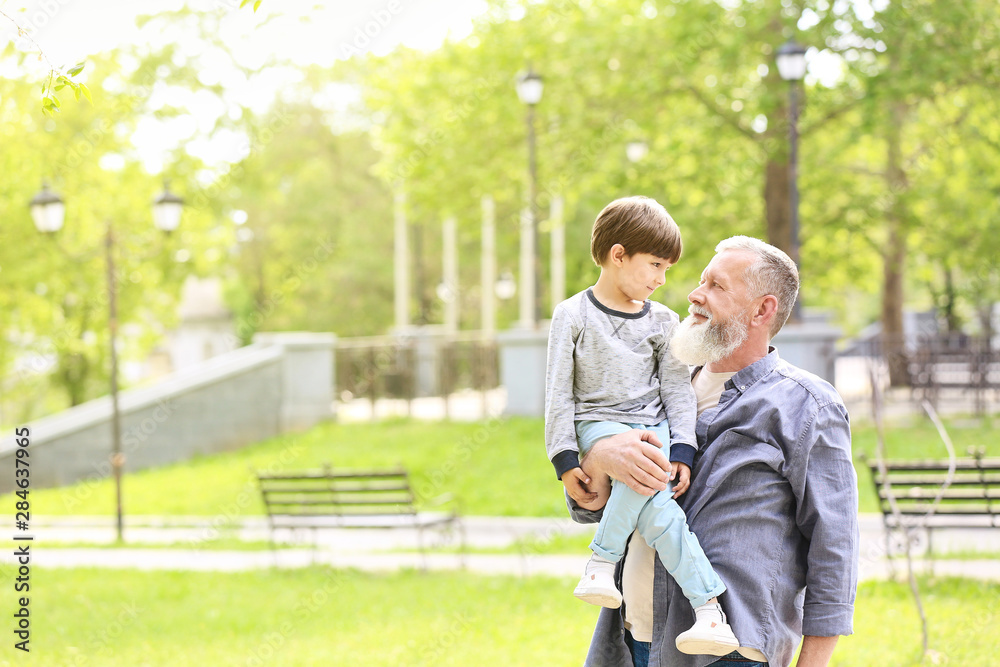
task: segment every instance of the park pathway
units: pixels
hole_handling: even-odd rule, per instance
[[[112,547],[115,532],[109,518],[75,517],[62,519],[39,519],[33,522],[32,564],[44,568],[71,568],[78,567],[231,572],[270,568],[298,568],[319,565],[379,572],[407,569],[449,570],[464,569],[474,573],[519,576],[577,576],[588,558],[585,547],[577,554],[546,554],[550,540],[571,537],[582,545],[594,526],[581,526],[567,519],[506,517],[463,517],[468,552],[459,553],[457,535],[424,534],[431,548],[425,553],[418,551],[419,537],[413,530],[328,530],[316,537],[309,535],[277,535],[282,547],[275,550],[255,548],[270,538],[265,519],[255,518],[217,528],[202,517],[135,517],[126,524],[126,547]],[[948,559],[948,552],[959,551],[1000,554],[1000,530],[943,530],[934,534],[935,560],[917,559],[918,571],[1000,581],[1000,558]],[[861,536],[860,579],[883,579],[903,571],[904,562],[887,560],[880,515],[864,514],[860,516]],[[223,537],[252,543],[248,549],[222,550],[197,546]],[[14,565],[13,551],[7,551],[0,560],[5,565]]]

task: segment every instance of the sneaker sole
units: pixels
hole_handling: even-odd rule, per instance
[[[620,595],[613,595],[603,590],[594,590],[578,587],[574,592],[574,596],[592,605],[615,609],[620,607],[622,603],[622,599]]]
[[[730,642],[717,639],[703,638],[695,637],[676,641],[676,647],[680,652],[691,655],[710,655],[719,657],[727,655],[739,648],[739,641],[734,641]]]

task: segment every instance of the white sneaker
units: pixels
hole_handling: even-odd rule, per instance
[[[622,596],[615,584],[614,577],[615,563],[606,560],[594,554],[586,566],[585,572],[574,591],[576,597],[591,604],[609,608],[619,608],[622,603]]]
[[[697,619],[692,628],[678,635],[675,641],[675,645],[680,652],[695,655],[725,656],[738,648],[739,643],[726,619],[719,603],[709,603],[695,609]]]

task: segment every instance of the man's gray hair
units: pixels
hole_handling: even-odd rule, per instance
[[[719,243],[715,248],[716,254],[729,250],[737,250],[748,251],[756,255],[756,260],[749,265],[743,277],[752,299],[767,295],[774,295],[778,302],[777,311],[770,328],[770,337],[774,337],[786,322],[791,313],[799,288],[799,277],[796,265],[786,253],[776,247],[755,238],[744,236],[734,236]]]

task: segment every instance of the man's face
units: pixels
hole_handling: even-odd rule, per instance
[[[672,353],[681,361],[693,365],[703,365],[721,360],[729,356],[746,342],[753,304],[749,298],[743,276],[746,269],[755,259],[750,252],[730,250],[717,254],[703,272],[699,286],[689,294],[689,315],[679,326],[671,342]]]

